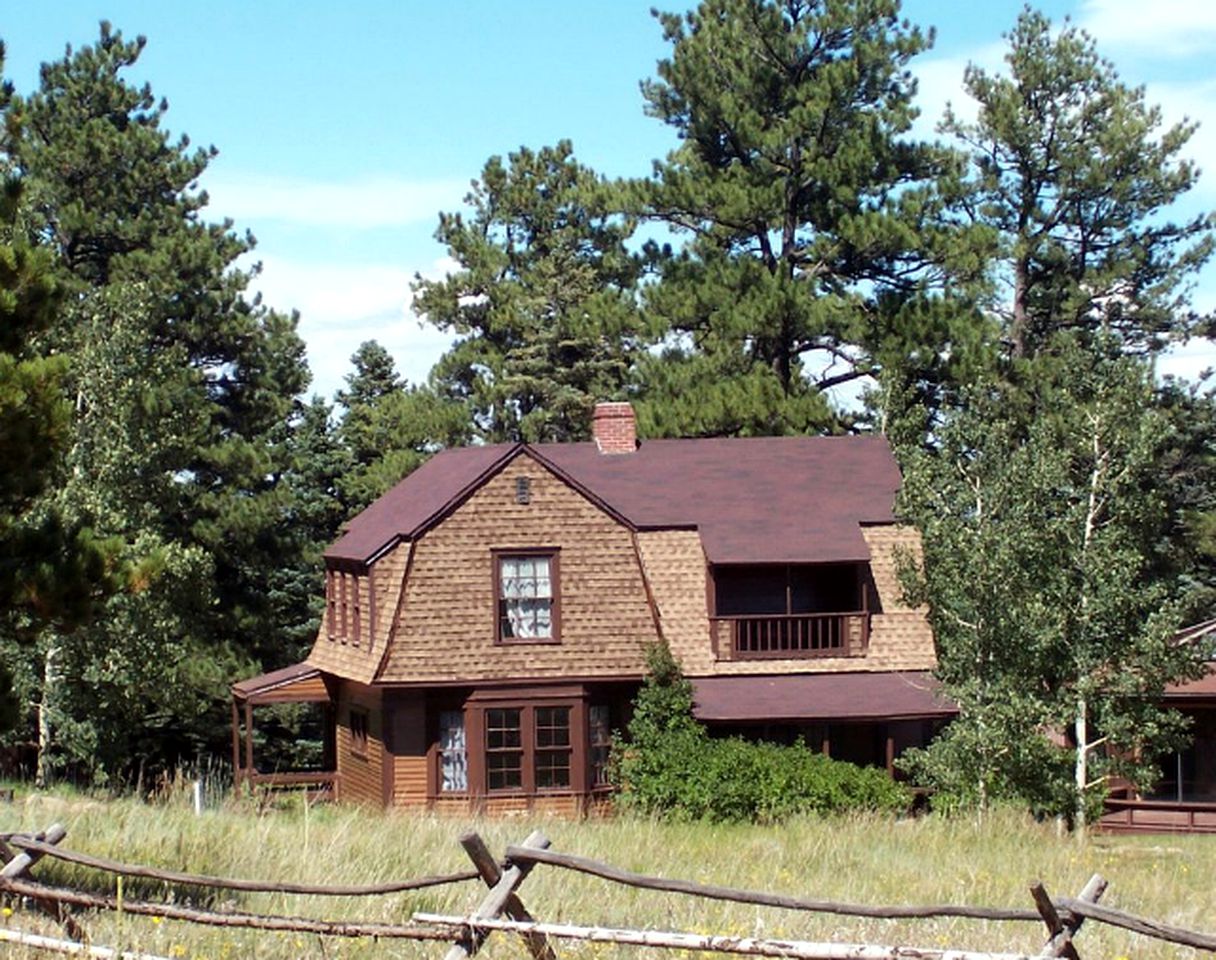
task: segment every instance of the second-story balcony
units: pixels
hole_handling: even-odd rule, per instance
[[[865,656],[868,647],[870,624],[868,568],[858,564],[717,567],[712,572],[711,639],[717,660],[793,659]]]
[[[716,658],[720,660],[771,659],[864,656],[868,645],[869,615],[865,610],[841,613],[754,615],[711,618],[711,630]]]

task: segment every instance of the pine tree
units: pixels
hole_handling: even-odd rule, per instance
[[[574,159],[571,145],[566,141],[537,151],[523,148],[506,159],[491,157],[466,200],[471,214],[441,214],[437,236],[461,268],[441,281],[415,280],[415,310],[429,322],[459,338],[432,373],[432,384],[440,396],[467,404],[478,436],[487,440],[525,439],[532,441],[576,440],[586,438],[595,401],[623,397],[631,379],[631,367],[641,347],[641,327],[634,300],[641,265],[625,246],[633,224],[616,212],[621,204],[601,178]]]
[[[1196,126],[1190,122],[1164,128],[1160,108],[1146,104],[1143,90],[1122,84],[1112,63],[1100,58],[1090,35],[1068,23],[1057,32],[1045,15],[1027,8],[1008,37],[1007,77],[968,67],[965,86],[980,108],[973,124],[948,113],[942,129],[955,134],[974,157],[972,208],[979,221],[998,232],[1002,243],[997,278],[1012,295],[992,303],[1004,322],[1007,352],[1013,359],[1035,355],[1057,330],[1115,331],[1129,351],[1155,351],[1191,333],[1196,321],[1188,300],[1189,281],[1212,254],[1214,217],[1207,214],[1178,223],[1167,218],[1169,206],[1196,183],[1198,167],[1181,156]]]
[[[469,439],[466,405],[441,398],[427,386],[409,386],[399,377],[390,354],[374,340],[363,343],[351,358],[355,370],[346,377],[347,387],[336,396],[344,411],[336,435],[349,464],[342,475],[335,480],[346,513],[352,516],[445,446],[461,445]]]
[[[168,104],[123,79],[145,45],[142,37],[130,43],[103,22],[98,41],[43,67],[39,88],[27,97],[15,97],[5,110],[5,159],[25,186],[17,222],[26,239],[48,250],[54,280],[68,296],[40,343],[73,361],[70,433],[64,454],[78,496],[66,501],[80,521],[102,527],[125,544],[124,556],[136,564],[148,559],[148,578],[137,598],[113,598],[106,613],[107,628],[133,638],[150,621],[180,624],[185,634],[162,638],[161,663],[166,675],[182,673],[184,649],[213,696],[221,672],[235,673],[233,649],[273,666],[284,661],[281,613],[264,589],[268,572],[307,563],[283,523],[291,504],[281,480],[290,463],[288,451],[273,438],[291,418],[308,377],[294,318],[274,313],[243,296],[250,275],[234,266],[253,240],[235,235],[230,223],[205,221],[206,196],[196,184],[215,150],[191,150],[185,136],[173,141],[163,126]],[[61,716],[98,723],[101,739],[113,732],[82,695],[105,645],[73,640],[70,645],[49,640],[42,678],[61,679]],[[166,701],[166,710],[182,712],[164,723],[164,757],[178,744],[200,739],[170,732],[177,722],[192,723],[196,708],[188,696]],[[190,582],[198,604],[177,610],[178,590],[176,576]],[[119,369],[129,374],[114,393],[99,386]],[[219,744],[226,733],[219,717],[207,734]],[[116,342],[124,345],[124,356],[113,355]]]
[[[957,171],[957,157],[906,137],[915,114],[908,62],[930,42],[920,31],[899,20],[897,2],[844,0],[707,0],[688,15],[657,14],[673,54],[658,65],[659,78],[641,85],[650,113],[673,127],[683,143],[635,190],[641,211],[688,239],[680,249],[650,247],[660,282],[646,288],[646,306],[657,328],[669,331],[662,355],[647,361],[639,419],[647,431],[677,434],[799,433],[845,429],[852,419],[832,402],[831,391],[869,382],[886,360],[910,354],[933,366],[973,339],[968,312],[924,308],[945,275],[968,279],[978,266],[973,239],[963,242],[946,212],[947,186]],[[901,335],[911,312],[922,339],[913,346]]]

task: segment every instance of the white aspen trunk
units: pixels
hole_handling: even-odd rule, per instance
[[[53,722],[51,716],[57,681],[55,661],[58,653],[58,646],[50,645],[44,655],[44,668],[42,689],[38,712],[38,748],[35,785],[38,789],[46,789],[50,780],[50,755],[53,738]]]
[[[1074,813],[1074,830],[1079,843],[1087,838],[1086,805],[1086,792],[1088,784],[1088,700],[1084,692],[1086,678],[1080,667],[1079,650],[1074,654],[1077,670],[1076,679],[1078,686],[1074,720],[1075,755],[1074,766],[1074,782],[1076,793]],[[1081,570],[1088,569],[1088,555],[1104,504],[1102,493],[1108,459],[1108,454],[1102,444],[1102,421],[1098,412],[1090,415],[1092,430],[1092,447],[1093,465],[1090,476],[1081,550]],[[1083,586],[1079,600],[1082,615],[1080,628],[1083,632],[1088,629],[1089,597]],[[1073,641],[1083,643],[1087,640],[1083,635]]]
[[[1086,699],[1081,695],[1077,701],[1074,723],[1074,735],[1076,739],[1074,777],[1076,793],[1075,820],[1075,833],[1078,841],[1084,841],[1087,835],[1085,792],[1088,782],[1088,745],[1087,738],[1088,712]]]

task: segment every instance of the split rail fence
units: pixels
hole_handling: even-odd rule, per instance
[[[1181,928],[1100,905],[1108,881],[1095,874],[1076,897],[1051,897],[1040,882],[1029,889],[1032,908],[997,908],[960,905],[878,906],[797,897],[638,874],[595,860],[550,850],[550,841],[538,830],[517,845],[509,845],[500,864],[477,833],[464,833],[458,840],[472,863],[472,870],[375,885],[345,886],[263,881],[206,876],[113,861],[60,847],[67,831],[58,823],[39,834],[0,834],[0,896],[30,905],[62,924],[65,939],[0,927],[0,942],[20,943],[31,949],[118,960],[169,960],[146,953],[131,953],[93,944],[83,924],[88,911],[114,911],[222,928],[303,933],[336,938],[370,938],[386,941],[430,941],[449,944],[444,960],[470,960],[494,932],[519,936],[534,960],[557,960],[556,943],[565,940],[690,951],[826,960],[1029,960],[1030,954],[775,939],[541,922],[525,907],[518,890],[537,865],[577,872],[628,887],[787,910],[866,918],[899,919],[959,918],[1044,924],[1047,939],[1038,957],[1064,957],[1080,960],[1075,939],[1087,919],[1181,946],[1216,953],[1216,935]],[[204,909],[175,903],[122,898],[122,877],[247,893],[299,894],[326,897],[370,897],[480,880],[487,889],[478,907],[468,917],[415,912],[408,924],[346,921]],[[118,877],[115,896],[37,882],[31,869],[45,857]]]

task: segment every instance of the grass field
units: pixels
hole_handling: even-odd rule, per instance
[[[187,871],[256,879],[363,884],[468,868],[456,837],[472,825],[496,853],[540,826],[558,850],[598,858],[635,871],[803,896],[878,904],[953,903],[1030,907],[1027,884],[1039,878],[1053,894],[1074,896],[1095,871],[1111,881],[1103,902],[1153,919],[1216,933],[1216,837],[1095,837],[1084,845],[1010,811],[976,820],[854,818],[800,821],[777,827],[671,824],[625,819],[578,822],[526,819],[476,821],[290,803],[272,810],[229,802],[196,818],[183,791],[156,802],[94,800],[77,795],[22,795],[0,809],[0,831],[41,829],[58,820],[69,829],[63,846],[105,857]],[[1023,923],[987,923],[965,920],[875,921],[801,914],[628,889],[542,865],[526,880],[520,894],[539,920],[729,934],[1035,953],[1043,944],[1043,928]],[[329,940],[306,935],[210,930],[177,922],[108,914],[81,917],[94,942],[185,958],[297,958],[443,957],[443,945]],[[463,913],[473,908],[483,891],[473,882],[455,886],[353,901],[282,895],[223,895],[209,906],[327,918],[404,922],[416,911]],[[1089,924],[1077,939],[1084,960],[1209,956]],[[34,876],[114,893],[114,878],[43,862]],[[642,956],[635,948],[558,943],[558,958],[624,959]],[[10,903],[0,924],[55,934],[55,926]],[[527,956],[517,940],[493,935],[482,954],[490,958]],[[125,897],[164,898],[164,885],[127,881]],[[36,956],[17,948],[0,948],[5,957]]]

